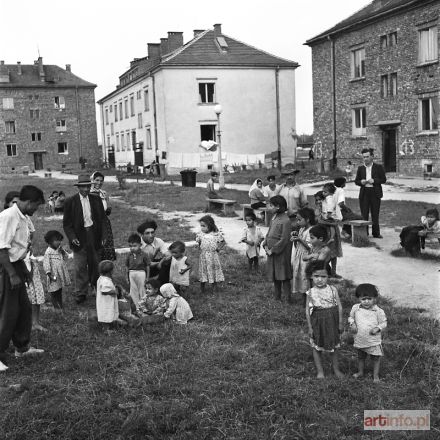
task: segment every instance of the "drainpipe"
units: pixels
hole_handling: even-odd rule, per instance
[[[104,111],[104,105],[102,102],[100,105],[101,129],[102,145],[103,151],[101,151],[101,155],[103,155],[104,159],[104,163],[108,165],[107,154],[107,148],[105,134],[105,130]]]
[[[153,116],[154,126],[155,146],[155,154],[156,162],[159,162],[158,151],[158,137],[157,122],[156,101],[155,79],[154,74],[153,73],[152,78],[153,99]]]
[[[81,157],[83,152],[82,151],[82,139],[81,128],[80,119],[79,100],[78,91],[78,87],[76,84],[75,88],[76,108],[76,113],[78,130],[79,150],[79,157]]]
[[[332,107],[333,129],[333,158],[332,156],[333,167],[336,168],[337,162],[337,144],[336,111],[336,85],[335,62],[335,45],[334,40],[329,34],[328,39],[331,45],[331,76],[332,98]]]
[[[275,74],[276,96],[276,112],[277,134],[277,142],[278,164],[278,168],[281,172],[282,165],[281,158],[281,151],[280,130],[280,112],[279,91],[279,67],[278,65],[275,69]]]

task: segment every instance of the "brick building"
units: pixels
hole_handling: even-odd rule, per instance
[[[326,157],[336,157],[342,167],[348,159],[360,163],[359,151],[365,147],[372,147],[387,171],[411,175],[420,175],[426,172],[440,173],[439,112],[440,71],[439,66],[439,26],[440,0],[375,0],[336,26],[305,42],[312,48],[314,116],[314,134],[318,157],[321,153]]]
[[[32,65],[23,65],[19,64],[7,65],[1,60],[0,65],[0,172],[20,171],[24,165],[32,170],[47,169],[62,169],[63,165],[69,167],[78,167],[80,157],[85,157],[90,164],[98,163],[101,158],[97,140],[96,119],[94,90],[96,85],[83,80],[72,73],[70,65],[66,65],[66,70],[54,65],[44,65],[41,57]]]

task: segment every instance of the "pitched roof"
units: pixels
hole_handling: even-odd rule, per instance
[[[293,61],[287,60],[283,58],[275,56],[223,34],[219,35],[227,42],[227,48],[222,50],[212,29],[202,33],[172,53],[166,56],[162,59],[161,66],[232,66],[255,67],[267,67],[296,68],[300,65]]]
[[[45,76],[45,80],[41,81],[39,73],[39,64],[27,65],[21,65],[21,75],[18,74],[18,68],[17,64],[5,64],[3,69],[9,71],[9,82],[0,82],[0,87],[3,88],[38,87],[50,88],[69,87],[90,87],[95,88],[97,85],[84,80],[70,72],[55,65],[43,65]]]
[[[324,32],[306,41],[307,46],[316,43],[330,35],[335,34],[350,29],[354,26],[376,20],[385,15],[416,6],[422,6],[422,5],[430,2],[432,0],[374,0],[363,8],[359,10],[355,13]]]

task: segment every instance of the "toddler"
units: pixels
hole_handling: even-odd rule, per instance
[[[141,238],[137,233],[132,233],[128,238],[128,242],[130,251],[126,259],[127,276],[130,287],[130,295],[136,308],[138,308],[140,299],[145,295],[145,282],[149,279],[150,273],[150,264],[151,264],[149,256],[141,250]]]
[[[260,228],[256,224],[256,216],[253,212],[249,212],[245,214],[245,221],[247,226],[244,228],[241,240],[239,241],[246,244],[246,253],[248,260],[248,265],[250,273],[253,268],[255,272],[258,272],[259,264],[260,246],[264,238],[263,234]]]
[[[55,208],[55,202],[58,196],[58,191],[53,191],[49,197],[48,198],[48,207],[49,213],[53,213]]]
[[[151,279],[146,283],[145,290],[145,295],[141,300],[139,304],[140,311],[146,314],[151,315],[162,315],[166,309],[166,301],[160,293],[160,281],[155,279]]]
[[[171,255],[171,260],[169,276],[169,280],[175,287],[179,294],[183,294],[189,285],[189,273],[192,267],[186,255],[185,254],[186,248],[184,243],[180,241],[176,241],[171,244],[168,249]]]
[[[50,294],[52,304],[55,310],[63,310],[62,293],[62,289],[71,284],[71,280],[66,263],[68,256],[67,252],[60,246],[64,236],[58,231],[54,230],[50,230],[45,234],[44,238],[48,246],[45,252],[43,260],[43,268],[47,278],[47,289]]]
[[[356,297],[359,299],[360,303],[353,306],[348,319],[351,331],[355,333],[354,342],[354,347],[357,348],[358,356],[358,372],[354,374],[355,379],[364,376],[365,360],[369,353],[373,363],[373,378],[374,382],[378,382],[379,378],[380,360],[383,355],[382,340],[382,332],[387,326],[387,320],[384,311],[376,305],[378,294],[376,286],[366,283],[357,286],[355,293]]]
[[[172,317],[178,324],[187,324],[188,321],[193,318],[193,315],[190,307],[187,301],[183,297],[179,296],[174,286],[170,283],[166,283],[160,287],[160,292],[163,297],[167,300],[167,308],[163,316],[168,319]]]
[[[113,261],[108,260],[103,260],[98,264],[98,269],[100,276],[97,281],[96,305],[98,322],[102,323],[106,328],[110,328],[110,325],[118,321],[119,313],[117,294],[117,290],[112,278],[114,267]]]
[[[337,350],[340,345],[340,335],[343,331],[342,312],[342,308],[337,288],[328,284],[328,275],[323,262],[316,262],[312,269],[312,273],[313,287],[307,291],[306,317],[308,326],[308,332],[318,379],[324,378],[324,372],[322,362],[322,352],[331,353],[333,370],[337,377],[342,378],[343,375],[339,368],[339,364]]]
[[[206,282],[212,285],[212,292],[214,293],[218,282],[224,281],[224,277],[219,256],[218,254],[225,244],[223,236],[218,229],[213,218],[209,215],[205,215],[199,220],[201,231],[196,237],[196,241],[200,248],[199,267],[199,275],[201,286],[201,292],[205,293]]]

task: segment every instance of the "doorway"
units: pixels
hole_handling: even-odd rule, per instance
[[[34,165],[35,171],[44,169],[43,164],[43,153],[33,153],[34,157]]]
[[[396,166],[397,144],[397,133],[396,129],[383,129],[382,136],[382,149],[383,161],[385,172],[396,172],[397,170]]]

